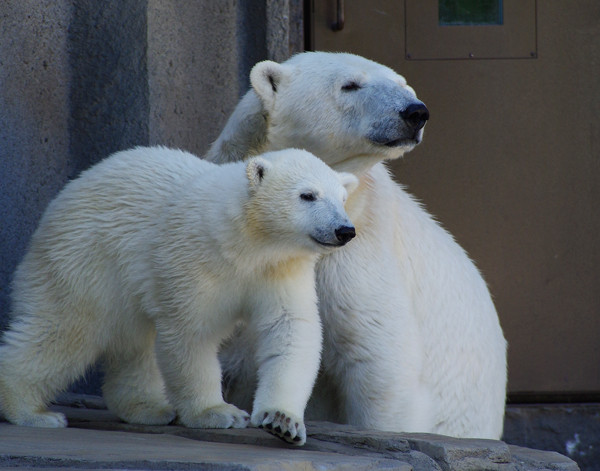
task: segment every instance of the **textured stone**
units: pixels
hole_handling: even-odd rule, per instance
[[[400,434],[359,429],[351,426],[322,422],[308,422],[308,443],[302,448],[292,447],[262,430],[252,428],[242,429],[214,430],[191,429],[175,425],[163,426],[144,426],[123,423],[105,408],[101,398],[68,394],[61,397],[54,409],[66,413],[69,420],[69,429],[48,430],[13,426],[6,423],[0,423],[0,467],[59,468],[63,467],[93,469],[108,468],[151,469],[201,469],[296,470],[401,470],[405,471],[476,470],[525,471],[542,470],[575,471],[579,468],[571,459],[555,453],[510,446],[501,441],[464,439],[425,434]]]
[[[375,453],[410,464],[414,471],[432,471],[441,470],[440,466],[430,457],[419,451],[411,449],[408,441],[401,435],[389,432],[367,431],[352,426],[322,422],[308,422],[308,435],[311,440],[308,446],[316,446],[320,449],[331,449],[332,444],[339,444],[344,445],[343,452],[348,453],[354,452],[364,454]],[[318,445],[314,444],[313,440],[319,441]]]
[[[579,469],[576,463],[570,459],[556,452],[543,451],[520,447],[512,445],[509,447],[514,461],[519,471],[540,470],[575,471]]]
[[[11,467],[26,465],[33,467],[78,467],[96,469],[109,467],[115,469],[194,469],[275,471],[296,469],[309,470],[373,470],[380,469],[410,471],[410,465],[385,459],[376,459],[314,451],[292,452],[287,448],[263,447],[248,445],[205,442],[167,434],[156,434],[94,430],[84,430],[72,428],[60,429],[46,429],[19,427],[0,423],[0,466]]]
[[[375,432],[371,431],[367,433],[363,430],[345,425],[312,422],[308,435],[315,439],[328,441],[348,445],[354,447],[382,453],[389,452],[407,452],[411,450],[408,441],[398,434],[389,432]]]
[[[491,470],[509,470],[514,469],[510,452],[508,446],[501,441],[477,439],[461,439],[429,434],[403,434],[413,449],[423,452],[436,461],[443,471]]]

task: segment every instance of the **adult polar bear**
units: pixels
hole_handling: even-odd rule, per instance
[[[485,281],[463,250],[404,189],[393,181],[382,161],[399,157],[419,143],[428,112],[403,77],[388,68],[359,56],[341,53],[312,52],[299,54],[281,64],[268,61],[258,63],[250,73],[251,90],[244,96],[205,158],[220,162],[237,160],[264,151],[296,146],[313,152],[336,170],[355,173],[361,185],[350,197],[346,207],[359,235],[348,247],[323,257],[317,265],[318,292],[324,332],[323,368],[307,413],[308,418],[332,420],[381,430],[430,432],[462,437],[500,438],[502,432],[506,382],[506,343]],[[241,350],[256,344],[253,339],[231,342],[220,356],[228,379],[229,398],[242,406],[250,404],[254,370],[249,353]]]

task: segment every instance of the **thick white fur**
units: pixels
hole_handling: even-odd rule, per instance
[[[315,293],[314,266],[318,254],[333,251],[312,239],[335,243],[335,228],[350,225],[343,207],[348,188],[356,186],[355,176],[336,173],[310,153],[293,149],[219,166],[184,152],[162,148],[138,148],[111,156],[70,182],[48,207],[15,274],[13,290],[13,319],[0,347],[0,406],[7,419],[16,424],[46,427],[66,426],[64,415],[47,411],[46,404],[100,356],[106,365],[104,395],[109,408],[125,421],[149,424],[168,424],[177,414],[180,422],[189,427],[246,427],[249,415],[222,400],[221,369],[216,355],[220,345],[241,318],[256,342],[255,351],[259,379],[251,422],[264,426],[279,425],[289,441],[304,444],[303,414],[317,373],[321,349],[321,330]],[[299,195],[310,191],[316,200],[304,202]]]
[[[335,169],[349,171],[360,177],[360,187],[351,195],[346,208],[356,226],[358,235],[351,245],[321,258],[317,266],[317,284],[324,335],[322,370],[306,414],[309,418],[333,420],[381,430],[437,433],[461,437],[500,438],[502,432],[506,381],[506,345],[488,289],[476,267],[448,233],[408,193],[392,179],[381,161],[399,157],[419,143],[422,133],[403,145],[389,146],[373,143],[373,136],[405,133],[398,111],[419,100],[403,78],[387,67],[354,55],[316,52],[299,54],[284,63],[261,62],[251,72],[252,89],[244,96],[206,158],[215,161],[238,160],[249,154],[291,146],[302,147],[314,153]],[[255,343],[237,339],[221,354],[229,397],[237,404],[249,403],[255,368],[246,349]]]

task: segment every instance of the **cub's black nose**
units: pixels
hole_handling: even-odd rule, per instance
[[[355,232],[355,228],[350,226],[342,226],[335,230],[335,234],[337,239],[340,243],[340,245],[344,245],[353,238],[354,238],[356,234]]]
[[[412,104],[408,106],[405,110],[401,112],[401,116],[406,122],[406,123],[416,131],[417,131],[424,127],[426,123],[429,118],[429,112],[427,108],[424,104],[421,103],[417,104]]]

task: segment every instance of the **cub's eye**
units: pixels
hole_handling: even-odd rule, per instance
[[[358,90],[362,88],[360,84],[359,83],[354,81],[350,81],[342,86],[342,90],[345,91],[354,91]]]
[[[315,201],[316,199],[316,198],[315,194],[311,192],[306,192],[308,193],[302,193],[300,196],[301,199],[305,201]]]

